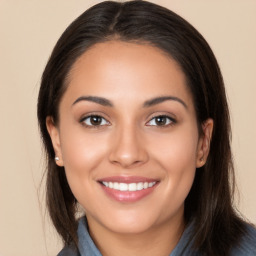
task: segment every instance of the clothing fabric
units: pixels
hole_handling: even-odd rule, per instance
[[[79,252],[77,252],[73,249],[69,247],[64,248],[57,256],[102,256],[102,255],[94,243],[92,239],[89,234],[87,224],[86,218],[84,216],[79,222],[78,230],[79,248]],[[239,245],[232,249],[230,256],[256,256],[256,229],[249,225],[247,226],[248,231],[247,235],[243,237]],[[189,225],[185,230],[180,240],[175,248],[169,256],[200,256],[200,253],[192,249],[192,237],[193,225]]]

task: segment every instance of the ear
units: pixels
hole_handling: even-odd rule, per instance
[[[196,166],[197,168],[201,167],[206,163],[207,159],[210,149],[210,144],[212,136],[213,126],[214,125],[213,120],[209,118],[202,124],[202,133],[200,136],[198,144],[197,157],[196,162]]]
[[[54,123],[53,119],[51,116],[47,116],[46,121],[46,126],[49,134],[51,138],[52,144],[55,152],[55,156],[59,159],[57,160],[55,159],[57,165],[59,166],[63,166],[63,161],[60,142],[60,137],[58,128]]]

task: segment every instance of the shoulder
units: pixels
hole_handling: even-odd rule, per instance
[[[247,224],[246,229],[246,233],[245,233],[240,241],[240,242],[236,247],[232,249],[231,254],[231,256],[241,256],[246,255],[250,256],[256,255],[256,228],[251,225]]]
[[[79,252],[72,247],[64,247],[59,253],[57,256],[80,256]]]

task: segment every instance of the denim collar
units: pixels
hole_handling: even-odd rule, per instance
[[[80,219],[78,229],[79,245],[79,251],[81,255],[82,256],[88,255],[93,256],[102,256],[102,255],[94,243],[88,232],[88,227],[87,222],[85,217],[84,217]],[[192,253],[191,246],[192,242],[190,238],[191,238],[192,234],[192,224],[190,224],[185,230],[182,235],[177,245],[169,256],[191,255],[197,255],[199,254]]]

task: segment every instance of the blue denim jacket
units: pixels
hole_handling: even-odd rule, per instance
[[[79,222],[78,230],[79,246],[79,252],[75,252],[72,248],[65,247],[57,256],[102,256],[102,255],[95,245],[88,232],[86,218],[82,218]],[[232,249],[230,256],[256,256],[256,229],[248,225],[248,234],[242,239],[240,244],[236,247]],[[186,228],[179,242],[175,248],[169,256],[179,256],[183,255],[188,256],[199,256],[201,254],[191,249],[192,243],[191,245],[192,225],[191,225]]]

